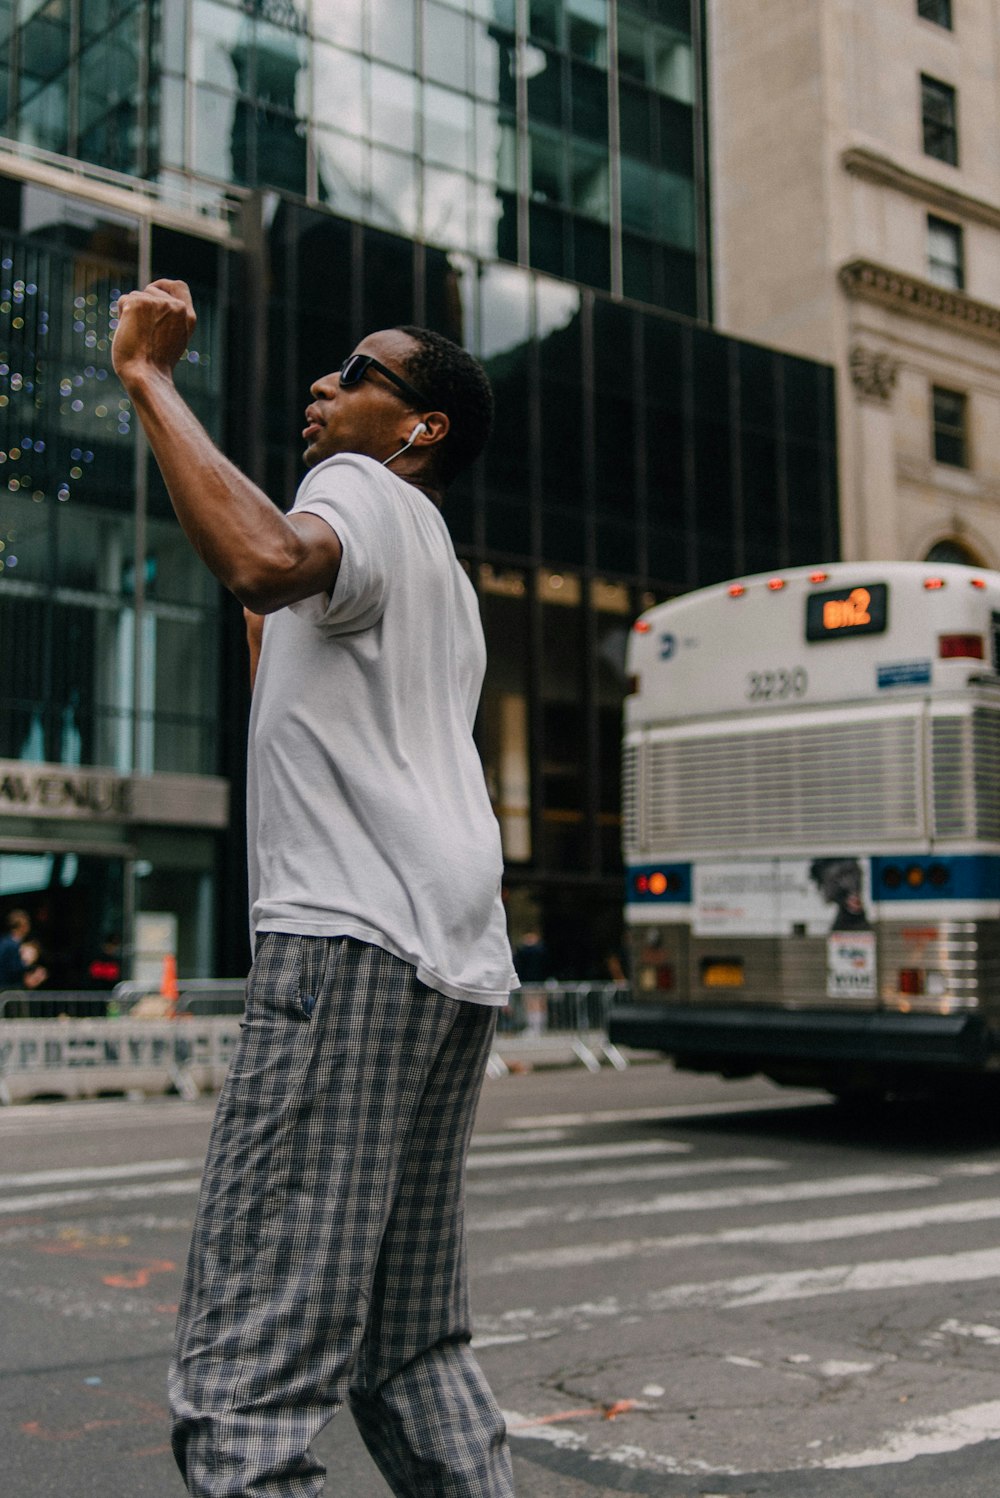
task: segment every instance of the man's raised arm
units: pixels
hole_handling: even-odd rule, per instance
[[[181,281],[160,280],[121,298],[112,352],[114,367],[140,419],[184,533],[211,571],[247,607],[260,615],[333,588],[342,555],[339,537],[325,522],[312,515],[284,516],[258,487],[220,452],[175,387],[173,372],[194,330],[196,318],[188,287]]]

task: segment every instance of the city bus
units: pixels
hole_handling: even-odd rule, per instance
[[[735,1077],[761,1073],[782,1084],[821,1086],[844,1098],[872,1097],[940,1083],[963,1086],[1000,1068],[1000,574],[957,565],[867,562],[800,567],[708,587],[647,610],[630,632],[623,752],[623,830],[630,985],[609,1018],[612,1043],[664,1052],[678,1067]]]

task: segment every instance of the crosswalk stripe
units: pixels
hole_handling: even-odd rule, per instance
[[[831,1098],[811,1091],[781,1095],[771,1099],[738,1100],[642,1107],[620,1110],[597,1110],[558,1114],[519,1117],[506,1120],[509,1129],[530,1129],[541,1126],[564,1127],[577,1127],[590,1124],[624,1123],[735,1115],[760,1112],[774,1112],[807,1108],[830,1108],[834,1106]]]
[[[123,1201],[158,1196],[196,1193],[200,1185],[200,1176],[182,1180],[163,1180],[150,1183],[127,1186],[108,1186],[85,1190],[43,1193],[14,1198],[0,1202],[0,1215],[12,1215],[99,1200],[114,1200]]]
[[[510,1150],[471,1153],[468,1162],[470,1168],[505,1168],[516,1165],[553,1163],[686,1153],[691,1151],[691,1145],[670,1141],[653,1141],[645,1140],[606,1145],[559,1146],[546,1149]]]
[[[530,1190],[583,1189],[599,1186],[717,1174],[736,1174],[780,1171],[788,1168],[786,1162],[775,1159],[756,1157],[720,1157],[713,1159],[701,1159],[633,1166],[622,1165],[603,1169],[521,1176],[469,1182],[466,1189],[469,1196],[497,1196],[515,1194]]]
[[[504,1131],[493,1133],[474,1134],[471,1143],[472,1149],[501,1146],[508,1143],[522,1145],[536,1143],[552,1143],[567,1138],[568,1130],[564,1128],[539,1128],[534,1130],[516,1131]]]
[[[828,1469],[861,1468],[908,1461],[917,1456],[936,1454],[960,1449],[973,1444],[1000,1438],[1000,1401],[992,1401],[955,1410],[940,1416],[924,1416],[887,1435],[882,1446],[854,1453],[843,1454],[825,1459],[821,1465]]]
[[[1000,1218],[1000,1197],[893,1211],[768,1224],[708,1232],[580,1244],[506,1254],[479,1268],[478,1273],[490,1275],[577,1267],[630,1258],[657,1257],[676,1250],[744,1244],[802,1244],[920,1229],[940,1225],[991,1221]]]
[[[885,1290],[965,1283],[1000,1277],[1000,1248],[912,1258],[837,1265],[819,1269],[812,1268],[675,1286],[649,1295],[647,1305],[653,1311],[693,1306],[730,1309],[837,1294],[881,1292]]]
[[[661,1195],[645,1200],[622,1199],[566,1209],[552,1206],[531,1207],[493,1213],[469,1220],[470,1231],[514,1231],[544,1222],[574,1222],[632,1216],[726,1209],[848,1196],[930,1188],[940,1184],[940,1177],[932,1175],[873,1175],[789,1182],[779,1186],[719,1188],[696,1192],[680,1192]]]
[[[168,1174],[201,1170],[203,1161],[199,1158],[152,1161],[97,1167],[68,1168],[0,1176],[0,1188],[19,1189],[31,1186],[51,1185],[121,1179],[136,1176]]]

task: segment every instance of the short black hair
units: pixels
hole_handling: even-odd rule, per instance
[[[420,327],[405,325],[397,328],[419,346],[403,361],[407,379],[427,396],[433,407],[449,415],[450,427],[447,436],[435,450],[437,477],[445,487],[463,470],[473,463],[485,447],[492,427],[494,408],[492,389],[483,366],[462,347],[437,332]]]

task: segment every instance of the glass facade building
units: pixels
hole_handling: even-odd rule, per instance
[[[541,928],[557,975],[600,975],[619,944],[619,740],[625,645],[633,616],[654,600],[738,573],[836,557],[838,548],[832,372],[827,367],[724,337],[709,327],[699,5],[683,0],[474,0],[314,0],[311,6],[183,0],[133,7],[78,0],[7,4],[7,137],[0,142],[0,757],[0,909],[28,904],[69,980],[100,936],[121,931],[141,964],[172,944],[184,973],[239,973],[248,963],[240,802],[247,702],[240,609],[214,585],[181,536],[109,362],[116,293],[161,274],[191,282],[200,321],[178,379],[208,428],[279,504],[289,503],[301,476],[299,431],[309,386],[373,328],[413,322],[444,331],[483,359],[496,389],[497,425],[485,458],[450,491],[444,514],[480,598],[491,661],[476,731],[505,849],[511,935]]]

